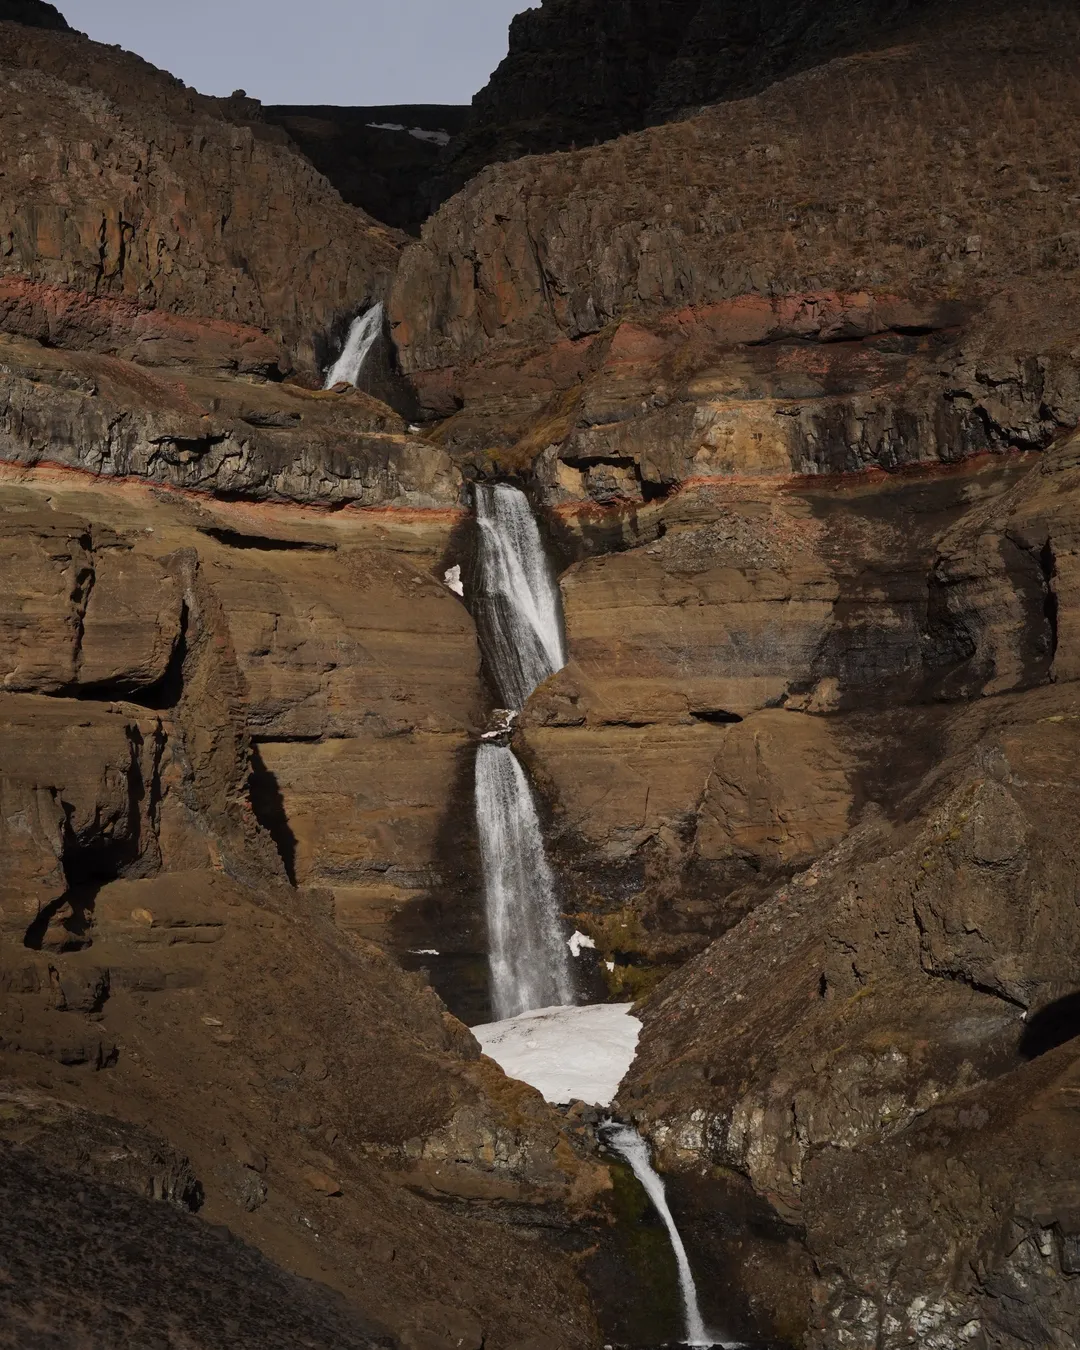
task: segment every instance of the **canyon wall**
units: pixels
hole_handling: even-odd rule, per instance
[[[640,496],[696,476],[750,471],[816,473],[957,458],[973,451],[1045,443],[1078,414],[1070,314],[1076,268],[1067,184],[1074,158],[1070,120],[1045,119],[1042,89],[1054,89],[1057,108],[1079,97],[1069,57],[1076,39],[1076,14],[1051,8],[1035,35],[1020,15],[984,22],[960,43],[928,39],[807,71],[755,98],[572,155],[529,158],[480,175],[426,224],[422,241],[406,250],[393,290],[392,319],[403,362],[427,407],[447,418],[437,438],[459,461],[515,469],[549,455],[549,482],[563,499],[607,500],[625,489]]]
[[[70,34],[0,22],[6,196],[0,241],[0,1093],[1,1225],[30,1200],[61,1235],[70,1296],[50,1283],[42,1317],[86,1331],[102,1306],[93,1281],[125,1222],[152,1244],[155,1261],[251,1282],[325,1341],[426,1350],[577,1350],[603,1343],[595,1311],[622,1289],[620,1201],[586,1112],[558,1113],[483,1057],[465,1025],[488,1010],[470,772],[492,698],[468,609],[443,581],[455,564],[472,586],[471,480],[510,477],[529,491],[561,575],[569,664],[533,695],[514,736],[536,787],[566,920],[592,939],[577,969],[595,997],[639,998],[644,1039],[618,1105],[653,1141],[715,1320],[789,1345],[1066,1347],[1079,1314],[1075,1179],[1075,760],[1080,379],[1076,351],[1076,14],[1052,3],[972,23],[967,8],[815,6],[549,4],[518,20],[514,51],[485,98],[528,123],[560,63],[579,144],[706,97],[753,95],[601,145],[485,169],[409,243],[345,202],[249,99],[207,100],[135,58]],[[364,391],[316,388],[328,336],[374,298],[389,299],[397,360],[423,413],[418,425]],[[93,1197],[92,1262],[79,1268],[71,1185]],[[754,93],[796,64],[840,56]]]
[[[455,853],[458,782],[485,704],[472,619],[440,577],[461,516],[462,472],[386,405],[357,390],[319,390],[315,354],[327,331],[386,291],[402,240],[345,202],[274,127],[257,128],[129,55],[79,37],[0,22],[6,200],[0,266],[0,566],[6,582],[0,622],[0,1051],[4,1245],[25,1253],[0,1296],[0,1323],[21,1345],[28,1322],[57,1336],[92,1336],[108,1316],[121,1345],[129,1308],[147,1323],[251,1345],[285,1328],[343,1345],[585,1347],[596,1343],[594,1316],[570,1260],[542,1235],[570,1230],[611,1187],[607,1172],[533,1090],[506,1080],[424,981],[388,953],[408,948],[392,922],[410,902],[459,903],[470,879]],[[202,1305],[161,1301],[148,1270],[205,1283],[211,1266],[216,1293]],[[46,1232],[53,1278],[32,1269]],[[226,1306],[246,1286],[259,1307]]]

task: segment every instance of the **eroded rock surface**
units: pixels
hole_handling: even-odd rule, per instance
[[[774,0],[770,3],[735,7],[718,0],[624,0],[616,6],[591,0],[546,0],[518,15],[510,25],[509,54],[475,98],[466,127],[448,148],[444,175],[455,190],[487,164],[593,144],[686,114],[700,107],[753,94],[794,72],[867,47],[901,42],[938,25],[985,17],[990,5],[975,9],[953,3],[946,12],[924,1]]]
[[[939,536],[930,592],[948,563],[966,582],[945,590],[946,606],[967,642],[937,669],[935,704],[913,701],[903,711],[843,711],[843,702],[770,714],[777,719],[821,715],[841,745],[879,757],[861,765],[850,832],[665,983],[644,1006],[645,1032],[621,1105],[646,1123],[668,1167],[707,1175],[717,1167],[746,1176],[784,1221],[802,1230],[816,1269],[808,1345],[905,1345],[922,1336],[934,1344],[1066,1345],[1077,1315],[1077,1287],[1068,1267],[1075,1198],[1067,1103],[1073,1072],[1065,1041],[1075,1034],[1076,862],[1073,838],[1076,687],[1071,681],[1070,519],[1076,440],[1048,454],[1005,492],[988,496]],[[1060,599],[1053,565],[1034,594],[1011,550],[1062,557]],[[827,761],[814,766],[817,792],[828,782]]]
[[[40,469],[7,478],[2,494],[6,597],[0,640],[6,689],[0,696],[3,897],[0,918],[0,1061],[14,1092],[30,1078],[64,1101],[158,1130],[189,1161],[206,1194],[201,1216],[226,1225],[292,1271],[329,1283],[408,1342],[442,1344],[461,1325],[510,1350],[530,1335],[561,1345],[590,1345],[591,1319],[579,1285],[555,1252],[474,1222],[469,1207],[504,1206],[565,1225],[608,1185],[606,1171],[573,1148],[536,1092],[504,1079],[419,976],[405,974],[391,956],[393,915],[412,901],[462,901],[456,860],[444,837],[471,731],[482,712],[475,630],[458,597],[433,577],[458,513],[335,512],[216,503],[212,499]],[[563,1311],[529,1321],[536,1280],[551,1280],[546,1303]],[[484,1294],[491,1268],[508,1272]],[[21,1145],[44,1150],[32,1128]]]

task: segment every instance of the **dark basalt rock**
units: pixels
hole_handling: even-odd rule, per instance
[[[593,144],[673,118],[701,106],[758,93],[776,81],[837,57],[895,40],[907,30],[954,20],[969,0],[869,0],[762,0],[737,5],[727,0],[546,0],[516,17],[511,25],[509,54],[474,100],[468,125],[447,151],[443,196],[448,196],[487,164]],[[998,5],[978,5],[981,16]]]
[[[11,21],[29,26],[59,31],[70,31],[70,26],[56,7],[43,0],[0,0],[0,21]]]
[[[264,106],[260,112],[263,122],[283,129],[293,142],[339,191],[346,202],[361,208],[384,223],[416,234],[434,206],[430,181],[437,175],[446,141],[462,131],[469,109],[463,106],[437,105],[409,105],[381,107],[296,106]]]

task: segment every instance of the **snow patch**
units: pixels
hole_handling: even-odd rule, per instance
[[[440,956],[440,951],[433,949],[415,949],[410,950],[410,954],[416,955],[435,956]]]
[[[633,1060],[642,1024],[631,1013],[632,1004],[604,1004],[579,1007],[556,1007],[530,1011],[508,1020],[471,1028],[485,1054],[497,1062],[509,1076],[525,1082],[539,1090],[550,1103],[563,1104],[578,1100],[600,1107],[609,1106]]]
[[[419,140],[431,143],[444,147],[449,144],[451,137],[446,131],[432,131],[419,128],[411,128],[409,135]]]
[[[413,138],[443,147],[450,143],[451,137],[449,133],[444,130],[431,130],[419,127],[407,128],[404,124],[391,122],[379,123],[372,122],[365,124],[368,128],[398,133],[407,132]]]
[[[595,950],[596,945],[594,940],[579,931],[575,931],[568,941],[568,945],[573,956],[576,958],[580,957],[582,949],[591,949]]]
[[[464,587],[462,579],[462,569],[460,565],[455,566],[447,569],[444,575],[444,581],[447,587],[460,597],[464,598]]]

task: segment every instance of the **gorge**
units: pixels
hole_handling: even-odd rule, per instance
[[[207,98],[127,52],[94,43],[37,0],[0,0],[0,1347],[595,1350],[709,1340],[802,1350],[1071,1350],[1080,1334],[1079,651],[1078,15],[1064,0],[985,6],[778,1],[751,7],[545,0],[514,23],[510,55],[467,116],[445,119],[449,144],[375,167],[410,236],[354,206],[336,165],[360,184],[372,109],[336,110],[334,155],[317,156],[319,111]],[[578,1015],[620,1080],[600,1082],[597,1060],[536,1088],[499,1068],[489,1027],[545,1010]]]

